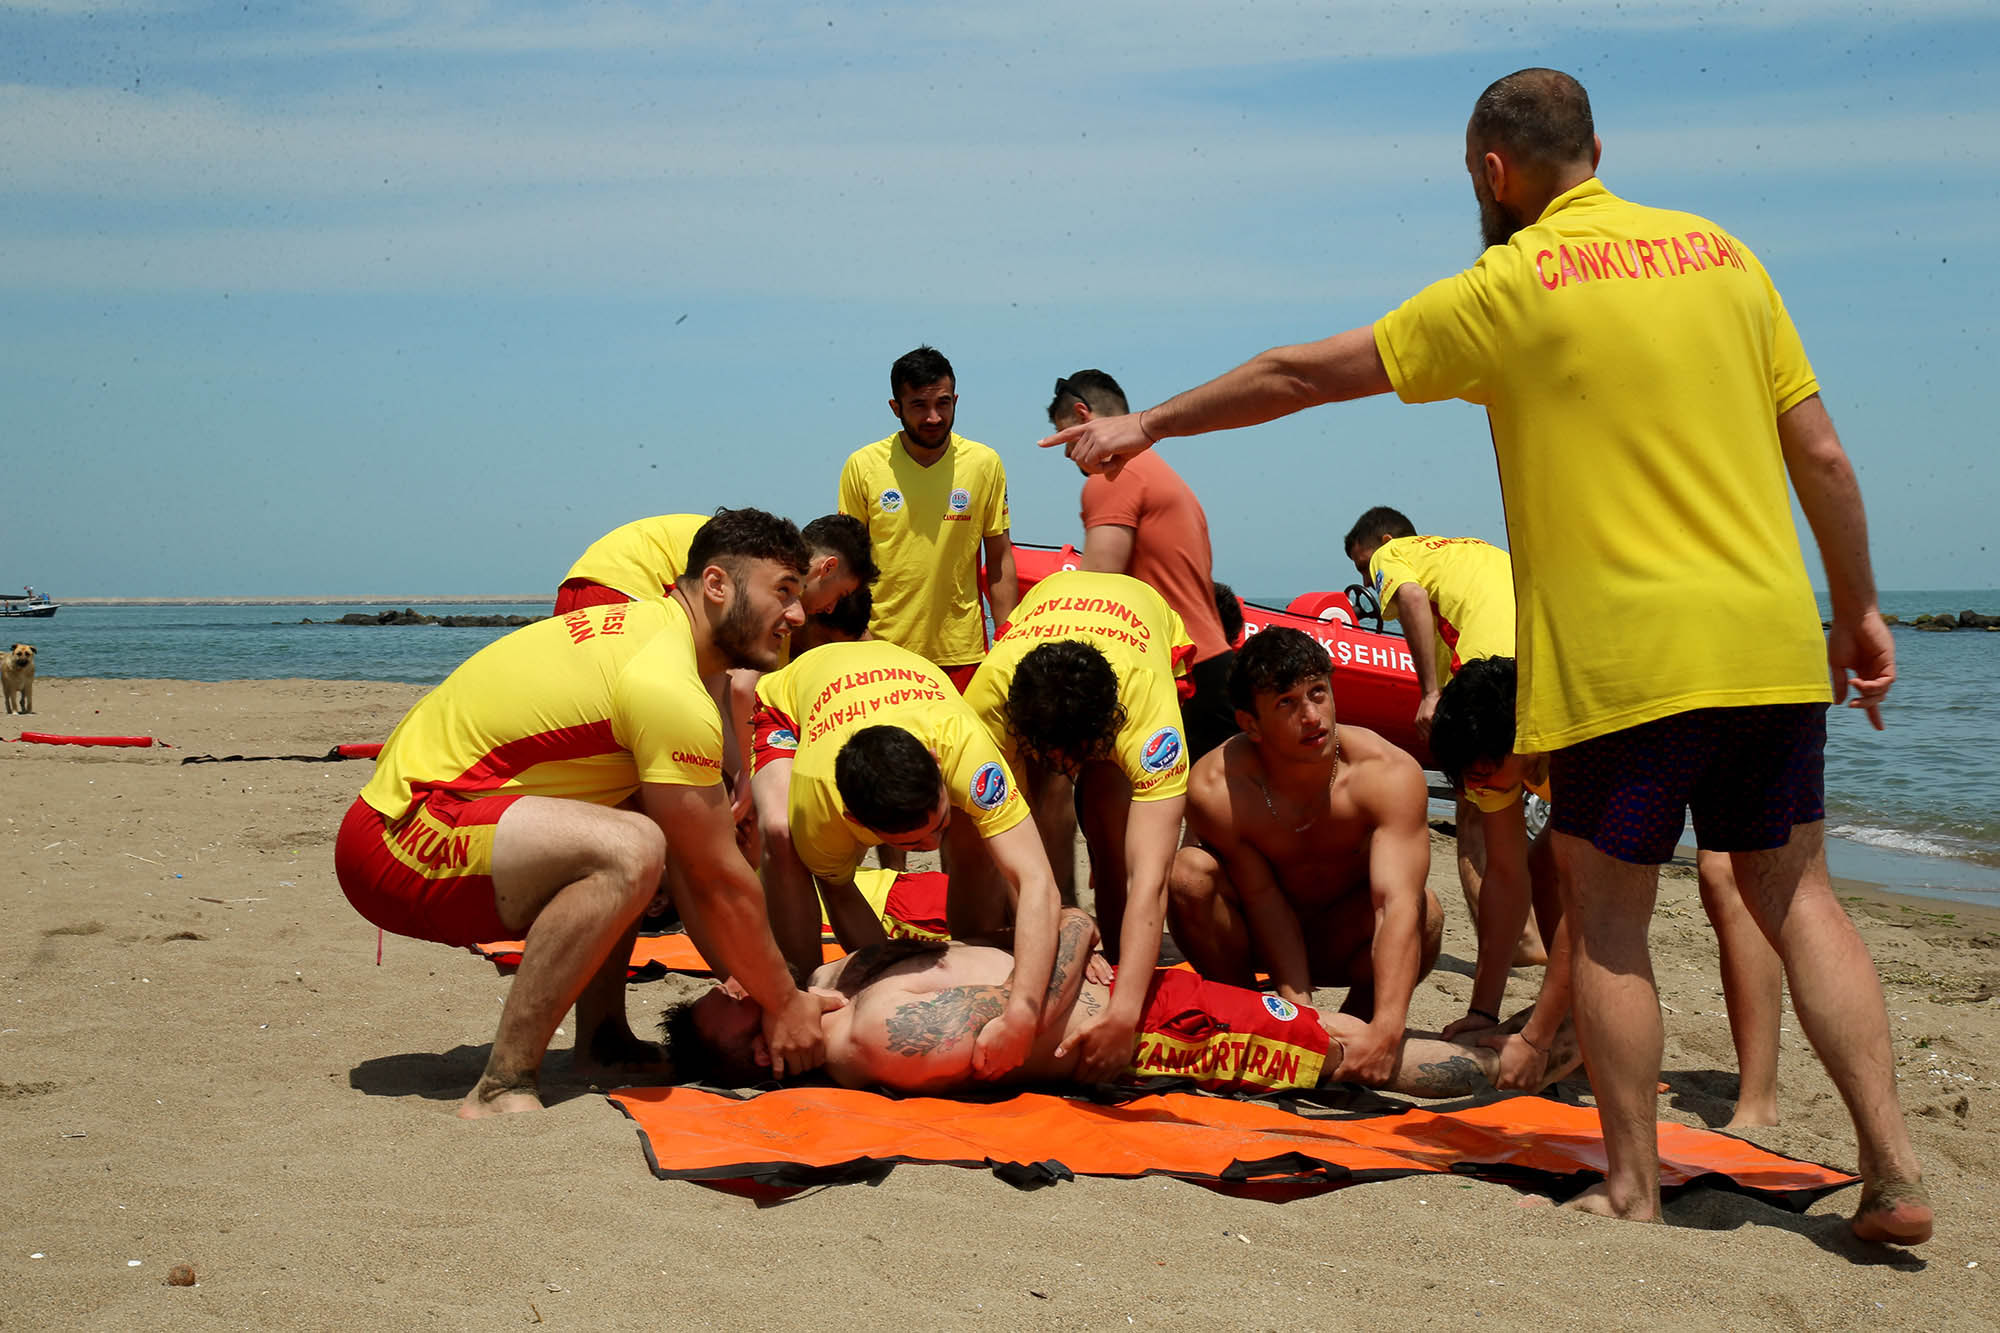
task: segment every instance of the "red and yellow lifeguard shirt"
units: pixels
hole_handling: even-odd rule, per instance
[[[473,796],[509,792],[617,805],[645,782],[708,787],[721,782],[722,728],[717,709],[698,673],[691,625],[678,601],[658,599],[584,609],[524,626],[477,652],[411,709],[387,740],[361,797],[393,823],[433,790]]]
[[[1763,266],[1740,241],[1701,216],[1628,203],[1593,178],[1554,198],[1539,219],[1460,274],[1431,285],[1374,325],[1375,340],[1396,393],[1408,403],[1460,398],[1488,408],[1514,564],[1520,680],[1516,749],[1548,751],[1693,708],[1829,700],[1824,642],[1793,520],[1776,418],[1819,389],[1796,330]]]
[[[911,457],[898,433],[854,452],[846,461],[839,480],[838,510],[866,522],[880,576],[874,587],[873,636],[906,648],[940,666],[961,666],[979,661],[987,646],[977,572],[983,539],[1008,533],[1010,526],[1005,470],[998,454],[987,446],[953,434],[941,459],[926,468]]]
[[[1003,757],[959,693],[934,664],[892,643],[866,641],[823,644],[784,668],[759,678],[758,697],[797,724],[797,745],[789,788],[788,808],[792,839],[802,861],[816,876],[831,880],[849,879],[865,852],[883,839],[848,816],[835,785],[835,759],[849,737],[863,728],[880,724],[899,726],[924,743],[937,757],[951,804],[974,822],[983,837],[992,837],[1020,823],[1029,813]]]
[[[1479,539],[1417,536],[1382,542],[1369,562],[1370,576],[1385,619],[1399,619],[1394,594],[1405,582],[1417,585],[1427,597],[1435,624],[1438,685],[1448,682],[1464,662],[1488,656],[1514,656],[1515,641],[1515,606],[1511,560],[1507,552]]]
[[[1193,659],[1195,647],[1181,618],[1157,591],[1144,582],[1122,574],[1059,570],[1038,582],[1003,627],[965,693],[965,699],[1018,776],[1021,770],[1018,739],[1007,725],[1007,698],[1021,661],[1040,644],[1073,638],[1090,642],[1104,653],[1118,679],[1118,697],[1127,715],[1114,741],[1114,758],[1132,787],[1134,802],[1156,801],[1185,794],[1189,765],[1176,681]]]
[[[565,580],[584,578],[626,594],[636,600],[661,597],[685,571],[691,543],[697,531],[709,521],[708,515],[674,514],[645,518],[620,526],[592,543],[566,574]]]

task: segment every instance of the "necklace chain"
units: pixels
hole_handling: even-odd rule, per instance
[[[1266,804],[1267,808],[1274,820],[1281,819],[1275,807],[1269,787],[1261,777],[1256,779]],[[1328,779],[1327,788],[1330,791],[1339,773],[1341,758],[1339,742],[1336,732],[1334,752],[1334,764]],[[1292,832],[1304,832],[1318,819],[1318,812],[1309,815],[1305,823],[1293,827]]]

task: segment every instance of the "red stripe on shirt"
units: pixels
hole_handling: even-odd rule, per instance
[[[605,720],[543,732],[507,742],[493,749],[456,779],[439,785],[455,791],[481,791],[499,788],[527,770],[540,764],[587,758],[624,751],[614,737],[610,721]]]

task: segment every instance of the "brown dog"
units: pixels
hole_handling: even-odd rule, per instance
[[[6,713],[31,714],[35,666],[36,648],[32,644],[14,643],[0,662],[0,693],[4,693]]]

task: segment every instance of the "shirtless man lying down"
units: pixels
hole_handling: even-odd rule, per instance
[[[975,1038],[1004,1002],[1014,958],[1002,949],[943,942],[899,940],[873,945],[817,970],[810,984],[846,995],[849,1004],[823,1016],[828,1074],[845,1086],[939,1095],[980,1086],[971,1069]],[[1365,1032],[1366,1022],[1351,1014],[1296,1006],[1280,997],[1209,981],[1184,970],[1161,968],[1153,974],[1134,1050],[1118,1081],[1134,1083],[1161,1076],[1187,1077],[1206,1090],[1254,1092],[1306,1088],[1333,1082],[1345,1041]],[[670,1008],[661,1019],[677,1078],[739,1086],[767,1079],[757,1003],[720,985],[697,1000]],[[1072,1040],[1103,1013],[1111,988],[1083,976],[1097,930],[1089,915],[1067,908],[1062,917],[1043,1030],[1027,1060],[1007,1077],[1009,1082],[1074,1082],[1080,1055]],[[1385,1090],[1438,1099],[1491,1092],[1499,1067],[1498,1052],[1421,1035],[1405,1035]],[[1555,1040],[1549,1083],[1579,1063],[1573,1032],[1566,1024]]]

